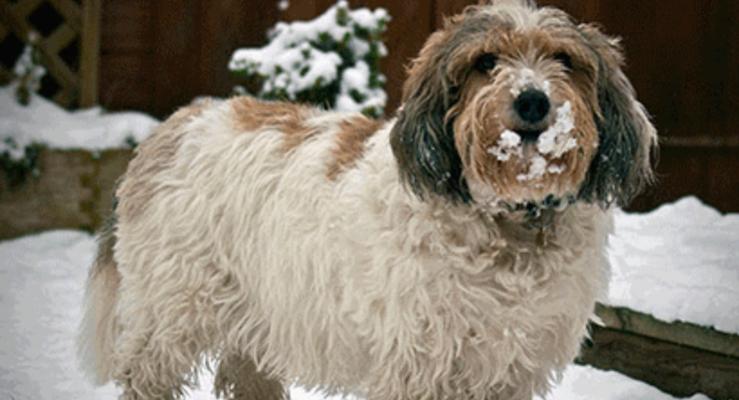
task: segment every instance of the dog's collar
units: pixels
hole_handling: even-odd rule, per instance
[[[517,203],[498,202],[499,206],[505,214],[513,215],[517,215],[521,218],[523,228],[530,231],[538,231],[536,240],[539,247],[544,247],[548,245],[551,239],[555,234],[555,224],[557,215],[576,202],[576,198],[573,194],[560,198],[551,195],[546,197],[543,201],[535,202],[532,201]]]

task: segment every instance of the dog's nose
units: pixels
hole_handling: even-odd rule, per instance
[[[531,123],[536,123],[540,121],[549,113],[550,107],[550,103],[548,97],[544,92],[534,89],[527,89],[518,96],[514,102],[514,108],[520,117],[525,121]]]

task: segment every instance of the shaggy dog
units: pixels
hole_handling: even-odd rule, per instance
[[[627,202],[651,178],[650,153],[657,136],[622,69],[619,44],[591,25],[578,25],[556,8],[539,8],[525,0],[500,0],[468,8],[431,36],[410,68],[400,111],[389,122],[375,121],[358,114],[329,112],[298,105],[241,97],[196,103],[177,112],[140,146],[116,193],[118,201],[113,220],[101,237],[100,251],[88,281],[87,313],[82,330],[82,352],[98,383],[112,379],[123,388],[122,399],[180,398],[185,387],[196,384],[198,364],[209,359],[217,363],[216,391],[227,398],[265,400],[286,398],[286,385],[294,382],[336,393],[356,393],[372,400],[449,399],[524,400],[545,392],[577,354],[597,297],[607,289],[608,268],[604,250],[610,225],[609,207]]]

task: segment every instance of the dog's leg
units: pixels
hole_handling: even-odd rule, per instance
[[[215,390],[217,395],[223,399],[234,400],[288,400],[289,397],[287,392],[280,381],[269,376],[263,372],[257,370],[256,366],[253,361],[247,358],[232,355],[224,358],[219,365],[215,381]]]
[[[120,309],[120,334],[116,341],[113,357],[113,378],[124,391],[121,399],[130,400],[176,399],[182,398],[184,388],[196,386],[198,365],[206,353],[214,347],[214,335],[207,320],[203,320],[202,315],[209,315],[207,303],[198,301],[202,297],[199,293],[182,289],[174,285],[168,287],[160,286],[157,291],[146,293],[147,283],[137,280],[129,286],[122,288],[122,300],[127,300]]]
[[[160,399],[169,400],[183,398],[183,388],[197,386],[197,368],[203,350],[190,335],[177,336],[178,332],[168,332],[166,338],[158,338],[151,332],[147,332],[146,336],[139,334],[132,334],[124,331],[120,338],[114,359],[114,370],[113,379],[123,390],[120,400],[147,400]],[[160,335],[161,331],[155,334]]]

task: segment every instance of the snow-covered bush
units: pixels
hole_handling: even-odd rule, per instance
[[[38,39],[38,35],[33,33],[29,35],[29,40],[23,52],[16,62],[14,69],[14,82],[16,90],[16,99],[22,105],[28,105],[31,99],[31,94],[37,92],[40,88],[41,84],[41,80],[46,73],[45,68],[41,65],[39,52],[36,46]]]
[[[390,18],[386,10],[380,8],[373,11],[366,8],[350,10],[346,1],[341,0],[314,20],[289,23],[279,22],[268,34],[270,43],[260,48],[246,48],[235,50],[229,64],[229,69],[255,84],[258,88],[252,94],[265,99],[277,99],[312,103],[344,111],[360,111],[372,116],[382,115],[386,100],[384,89],[385,77],[379,72],[379,60],[388,53],[380,38]]]
[[[33,142],[21,148],[11,137],[6,137],[3,141],[0,153],[0,168],[4,173],[10,188],[17,186],[25,181],[26,177],[30,174],[35,177],[38,177],[40,172],[38,168],[38,158],[39,154],[44,147],[42,144]]]

